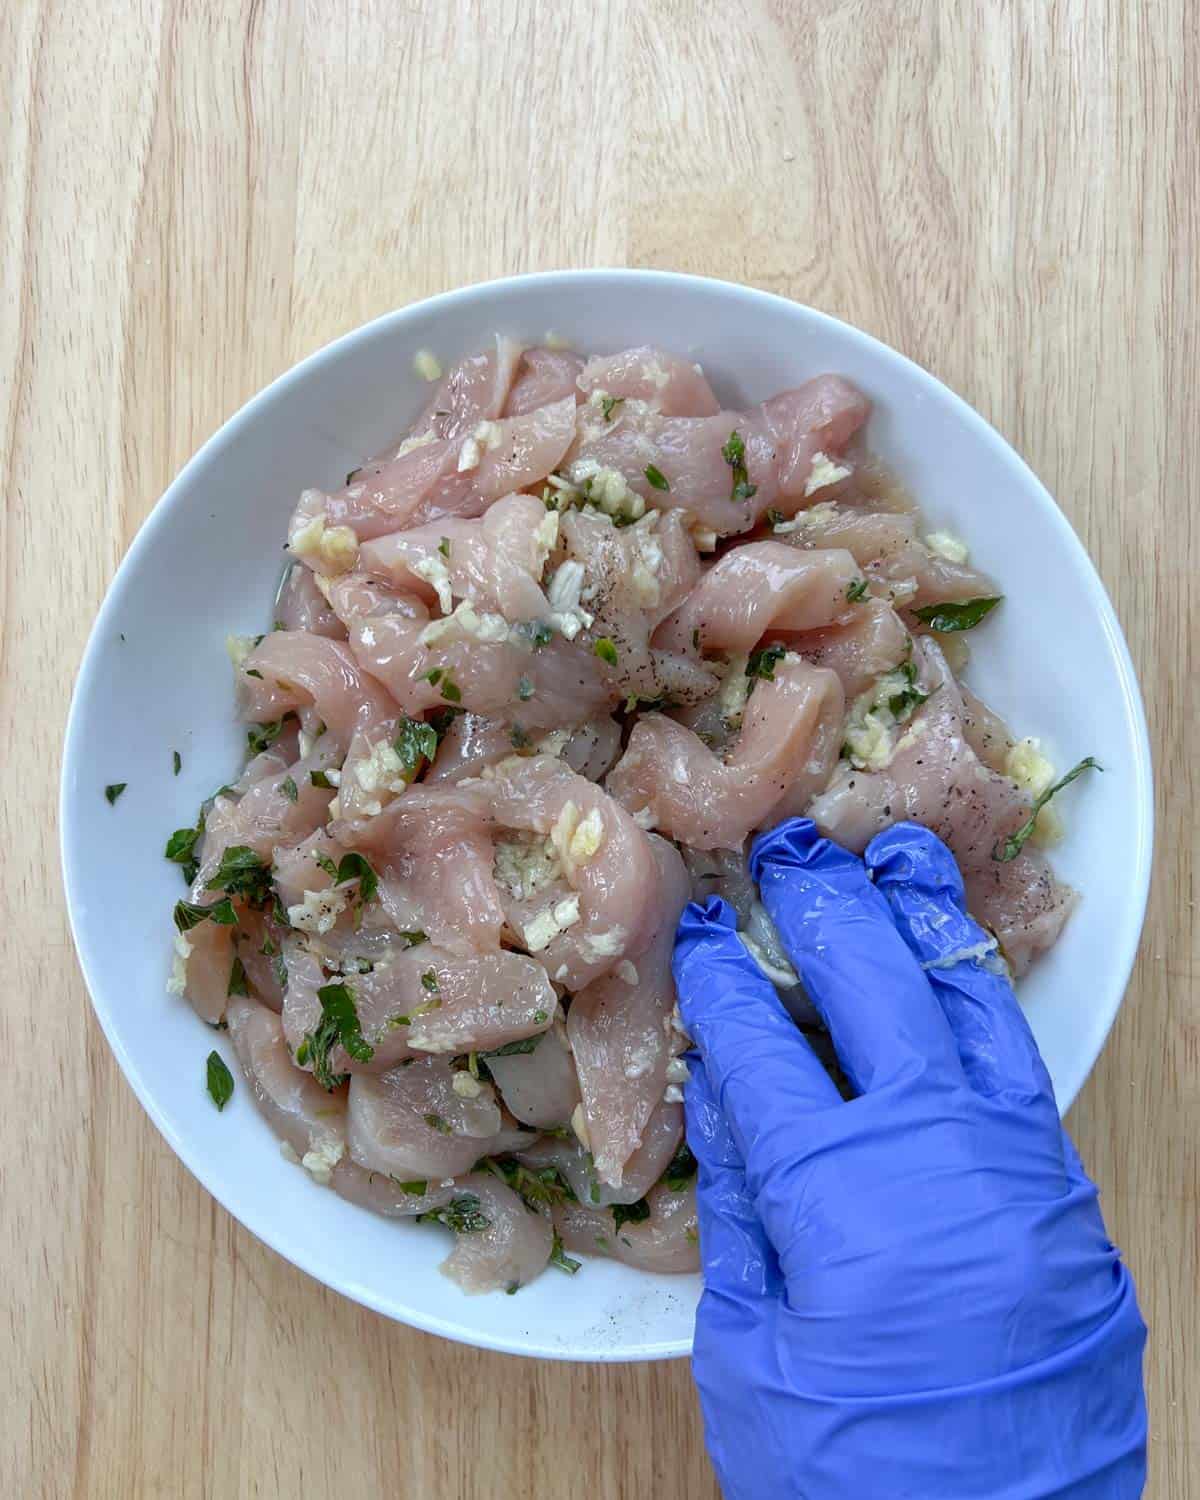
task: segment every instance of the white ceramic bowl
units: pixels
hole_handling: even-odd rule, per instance
[[[413,352],[427,346],[447,362],[483,345],[496,329],[535,342],[551,329],[590,352],[655,342],[701,361],[725,404],[753,402],[825,370],[844,373],[876,401],[868,441],[919,497],[927,518],[968,538],[974,559],[998,579],[1009,599],[974,639],[970,682],[1021,732],[1042,736],[1060,766],[1094,753],[1106,769],[1063,794],[1070,832],[1054,863],[1084,896],[1060,943],[1023,985],[1022,996],[1064,1109],[1091,1069],[1124,994],[1143,920],[1152,845],[1151,765],[1143,712],[1126,645],[1100,581],[1069,525],[1028,467],[980,417],[929,374],[865,334],[808,308],[740,286],[666,273],[612,270],[539,274],[465,288],[387,315],[315,353],[248,403],[191,460],[149,516],[114,578],[83,658],[68,727],[62,787],[62,852],[72,928],[97,1015],[134,1090],[178,1155],[214,1195],[257,1236],[327,1285],[403,1322],[470,1343],[524,1354],[607,1361],[688,1353],[700,1279],[655,1277],[597,1260],[572,1279],[550,1271],[521,1295],[466,1298],[435,1269],[448,1247],[442,1233],[378,1218],[342,1201],[284,1161],[243,1086],[219,1115],[204,1090],[204,1060],[210,1048],[231,1049],[165,990],[178,871],[161,857],[166,834],[193,819],[198,802],[233,774],[243,751],[224,636],[268,630],[287,517],[303,486],[336,487],[345,472],[400,431],[428,396],[413,370]],[[110,782],[129,783],[115,807],[102,794]],[[181,751],[183,772],[172,774],[172,750]]]

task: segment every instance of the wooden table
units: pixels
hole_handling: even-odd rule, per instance
[[[1157,875],[1141,958],[1123,1013],[1071,1123],[1135,1273],[1151,1331],[1152,1495],[1200,1496],[1197,1181],[1200,1099],[1194,894],[1196,709],[1200,362],[1200,37],[1186,0],[981,0],[980,4],[676,0],[408,1],[7,0],[0,8],[0,96],[3,112],[0,470],[4,486],[4,944],[0,1397],[0,1491],[13,1497],[352,1496],[695,1500],[715,1495],[685,1363],[610,1369],[537,1364],[462,1349],[391,1324],[323,1290],[241,1231],[180,1166],[133,1099],[91,1017],[66,927],[54,834],[59,752],[70,686],[96,607],[123,552],[174,471],[247,397],[301,356],[363,320],[436,290],[509,272],[595,263],[674,267],[745,281],[818,305],[875,333],[938,373],[1009,437],[1051,487],[1105,575],[1143,678],[1155,747],[1159,816]]]

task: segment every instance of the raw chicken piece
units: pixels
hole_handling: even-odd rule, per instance
[[[1000,717],[962,683],[958,681],[957,685],[962,701],[962,724],[965,737],[982,762],[994,771],[1003,773],[1014,739],[1008,727]]]
[[[745,923],[757,898],[757,889],[749,874],[744,846],[706,851],[683,847],[682,854],[692,885],[691,899],[703,903],[712,896],[719,896],[733,907],[739,919],[739,927]]]
[[[479,613],[498,612],[510,623],[546,619],[551,610],[539,580],[558,535],[558,517],[531,495],[511,495],[497,501],[477,520],[452,517],[375,539],[362,546],[358,566],[365,573],[421,597],[429,607],[441,600],[442,613],[450,613],[450,599],[470,599]]]
[[[331,608],[348,629],[355,622],[377,616],[397,613],[404,614],[425,608],[410,593],[393,589],[367,577],[359,570],[325,581]]]
[[[465,357],[447,372],[422,416],[414,426],[413,433],[418,435],[430,432],[440,439],[461,439],[469,435],[481,421],[498,418],[504,411],[522,356],[521,346],[511,339],[497,335],[491,349]]]
[[[712,417],[665,417],[641,403],[626,400],[609,421],[590,403],[580,408],[578,436],[569,453],[568,473],[581,461],[616,470],[633,490],[649,502],[683,507],[695,521],[722,535],[747,531],[768,508],[795,510],[805,499],[817,454],[837,455],[867,418],[870,402],[842,378],[826,374],[745,412],[724,411]],[[734,498],[736,475],[721,451],[736,429],[744,444],[744,463],[754,494]],[[646,476],[647,465],[655,467],[667,482],[667,491],[651,485]]]
[[[609,680],[618,695],[653,700],[669,695],[688,702],[713,692],[714,676],[696,662],[681,664],[672,660],[673,645],[661,651],[651,651],[649,638],[656,625],[683,601],[700,577],[699,561],[682,511],[651,512],[632,525],[619,528],[605,515],[570,512],[562,518],[562,535],[568,559],[554,576],[559,579],[569,568],[582,569],[579,585],[579,607],[587,613],[592,639],[611,642]]]
[[[225,1013],[230,976],[235,955],[233,927],[206,920],[176,938],[176,951],[184,962],[184,995],[197,1014],[212,1026],[218,1024]]]
[[[241,716],[255,722],[274,721],[284,713],[310,704],[344,753],[357,729],[369,730],[398,714],[397,706],[380,684],[361,668],[349,648],[341,642],[297,631],[268,634],[247,658],[239,682]],[[262,674],[256,678],[247,675],[252,670]]]
[[[525,758],[512,757],[497,766],[490,784],[493,816],[497,826],[549,836],[561,860],[563,876],[577,899],[573,913],[561,911],[562,901],[546,907],[547,941],[537,951],[552,979],[576,990],[613,967],[625,954],[642,952],[654,929],[658,905],[653,898],[659,870],[648,837],[607,793],[548,755]]]
[[[277,1135],[290,1146],[317,1180],[327,1181],[346,1148],[346,1091],[326,1092],[308,1075],[293,1066],[279,1017],[254,1000],[235,996],[229,1000],[227,1014],[231,1041],[259,1109]]]
[[[347,1139],[351,1157],[364,1168],[389,1174],[400,1180],[452,1178],[467,1172],[482,1157],[519,1149],[533,1140],[531,1135],[504,1124],[490,1085],[482,1085],[479,1096],[466,1099],[453,1090],[454,1074],[446,1058],[430,1057],[399,1066],[383,1074],[357,1073],[350,1079],[347,1116]]]
[[[831,550],[801,554],[775,541],[749,543],[733,548],[706,572],[678,609],[655,633],[655,645],[671,650],[707,649],[749,652],[767,633],[812,631],[853,617],[856,607],[846,596],[860,577],[858,566],[847,551]]]
[[[352,1203],[389,1218],[405,1218],[429,1212],[450,1203],[458,1191],[453,1183],[444,1185],[419,1179],[401,1182],[386,1174],[368,1171],[345,1156],[334,1168],[330,1185],[335,1193]]]
[[[812,667],[789,653],[775,669],[774,680],[758,682],[745,707],[742,731],[726,760],[719,759],[692,731],[662,714],[647,714],[636,723],[624,756],[607,778],[608,790],[631,812],[649,814],[655,826],[697,849],[737,848],[752,829],[763,827],[802,808],[829,777],[840,751],[844,694],[835,673]]]
[[[869,598],[852,611],[846,622],[790,637],[788,642],[798,654],[813,665],[830,669],[838,675],[847,699],[854,698],[882,674],[894,669],[907,658],[912,645],[909,632],[891,605],[882,600]]]
[[[720,407],[707,380],[697,365],[651,346],[638,346],[613,355],[592,357],[578,376],[578,388],[589,398],[594,393],[620,399],[637,399],[665,416],[708,417],[719,413]],[[617,406],[611,413],[614,420],[620,412]]]
[[[569,351],[535,347],[525,351],[505,407],[505,416],[521,415],[568,397],[577,401],[580,395],[576,381],[585,364],[583,358]]]
[[[535,1169],[554,1166],[582,1205],[603,1208],[616,1204],[630,1204],[643,1197],[659,1180],[670,1163],[683,1135],[683,1112],[680,1104],[659,1102],[644,1127],[642,1144],[625,1163],[621,1185],[614,1187],[600,1180],[590,1155],[572,1134],[569,1138],[547,1136],[518,1153],[521,1162]]]
[[[491,1173],[478,1172],[465,1177],[456,1184],[456,1200],[471,1199],[469,1206],[488,1221],[486,1228],[456,1234],[455,1248],[441,1266],[441,1271],[470,1295],[501,1290],[512,1292],[534,1280],[547,1265],[553,1246],[553,1225],[549,1216],[530,1211],[516,1193]]]
[[[612,1210],[567,1203],[556,1209],[553,1216],[565,1248],[572,1253],[603,1254],[640,1269],[664,1273],[681,1273],[699,1270],[699,1237],[694,1185],[689,1185],[679,1192],[672,1192],[664,1185],[653,1188],[647,1196],[651,1217],[641,1222],[626,1222],[617,1230]]]
[[[286,930],[262,912],[247,909],[240,912],[234,940],[237,955],[240,959],[252,994],[278,1015],[283,1003],[281,945]]]
[[[591,781],[599,782],[620,754],[621,728],[609,714],[583,722],[569,733],[562,748],[561,757],[571,770]]]
[[[476,713],[466,712],[455,717],[441,739],[435,761],[424,776],[424,784],[453,783],[467,777],[478,777],[484,768],[501,760],[512,752],[511,726],[500,719],[492,719]]]
[[[435,943],[459,954],[498,950],[503,914],[492,870],[493,862],[489,798],[476,782],[463,785],[416,785],[365,824],[334,823],[333,834],[385,867],[389,880],[423,913],[424,929]]]
[[[456,615],[427,642],[420,639],[430,623],[423,605],[413,600],[409,616],[387,615],[353,623],[350,645],[364,669],[384,683],[406,712],[414,716],[449,703],[489,717],[500,717],[519,704],[523,722],[530,727],[548,728],[576,722],[611,706],[617,694],[605,681],[603,665],[582,642],[573,642],[556,635],[539,647],[534,636],[514,631],[499,639],[481,639]]]
[[[1043,853],[1027,846],[1012,862],[991,861],[963,872],[969,909],[995,933],[1003,953],[1016,977],[1024,975],[1034,960],[1055,944],[1078,899],[1076,891],[1058,881]]]
[[[532,1051],[486,1057],[487,1066],[507,1108],[522,1123],[539,1128],[565,1127],[580,1099],[578,1080],[570,1050],[556,1028],[545,1032]]]
[[[918,517],[911,514],[865,512],[822,504],[799,514],[791,524],[797,528],[779,538],[798,549],[844,548],[853,555],[868,580],[883,586],[896,585],[896,602],[915,608],[934,603],[992,596],[999,592],[992,579],[965,564],[953,562],[931,550],[918,536]],[[911,581],[913,588],[900,589]]]
[[[280,590],[275,609],[275,628],[287,631],[300,631],[337,640],[345,640],[345,626],[332,609],[328,600],[317,584],[311,570],[298,563],[291,566]]]
[[[669,1060],[679,1045],[679,1037],[669,1023],[675,999],[671,963],[676,926],[691,893],[691,883],[679,854],[666,840],[650,836],[657,872],[653,897],[653,938],[647,948],[630,951],[629,959],[575,994],[567,1017],[567,1033],[578,1073],[589,1144],[599,1179],[613,1187],[622,1186],[622,1168],[642,1143],[648,1120],[663,1097]]]
[[[497,498],[536,485],[558,466],[574,436],[576,402],[571,397],[528,413],[487,423],[486,436],[419,441],[374,473],[368,472],[329,496],[319,491],[304,491],[289,527],[289,543],[297,555],[320,566],[320,571],[337,571],[321,564],[319,529],[314,523],[321,520],[326,528],[348,527],[360,543],[406,527],[450,516],[478,517]]]

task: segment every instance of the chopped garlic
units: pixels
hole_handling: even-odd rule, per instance
[[[548,583],[546,592],[551,608],[548,620],[567,640],[572,640],[579,634],[580,630],[591,626],[594,617],[581,607],[580,597],[585,575],[583,565],[575,560],[568,560],[557,568]]]
[[[235,669],[240,669],[248,657],[255,648],[255,637],[231,634],[226,636],[225,646],[229,658]]]
[[[607,516],[638,520],[646,513],[646,500],[630,487],[624,476],[619,470],[602,465],[594,459],[580,459],[572,463],[568,472],[572,482],[599,511]]]
[[[737,653],[729,659],[718,695],[718,704],[722,717],[729,726],[736,727],[741,721],[753,681],[746,675],[750,656],[746,653]]]
[[[667,1083],[682,1084],[687,1082],[691,1076],[687,1063],[679,1056],[670,1058],[667,1065],[665,1077]]]
[[[395,748],[385,740],[369,748],[369,753],[355,762],[353,767],[355,779],[364,792],[371,793],[382,789],[395,793],[402,793],[406,788],[407,784],[404,774],[404,763]]]
[[[618,925],[603,932],[585,936],[583,944],[589,958],[595,960],[612,957],[622,952],[628,937],[626,930],[622,926]]]
[[[806,498],[821,490],[850,476],[851,468],[832,462],[824,452],[819,451],[813,455],[810,473],[805,485],[804,493]]]
[[[552,908],[547,908],[537,914],[525,927],[525,945],[530,953],[538,952],[548,946],[551,941],[580,920],[580,904],[577,894],[558,901]]]
[[[451,613],[426,625],[419,634],[418,639],[421,644],[429,645],[448,635],[456,635],[484,642],[495,642],[508,640],[512,630],[503,616],[489,612],[479,613],[469,600],[463,600]]]
[[[570,1122],[571,1127],[579,1143],[587,1151],[591,1151],[591,1144],[586,1117],[582,1103],[575,1106]]]
[[[432,351],[423,348],[417,351],[413,360],[413,368],[419,377],[428,382],[436,381],[441,378],[443,371],[440,361]]]
[[[493,451],[500,446],[503,438],[503,429],[498,422],[491,420],[483,420],[473,430],[472,436],[481,446],[482,451]]]
[[[344,1143],[335,1136],[329,1135],[320,1140],[301,1159],[301,1165],[320,1185],[328,1185],[331,1179],[333,1169],[343,1157],[345,1149]]]
[[[654,810],[648,806],[637,810],[631,814],[632,819],[637,826],[646,831],[653,830],[657,825],[657,820]]]
[[[452,1080],[452,1088],[456,1095],[465,1099],[476,1099],[482,1094],[482,1085],[467,1071],[459,1071],[454,1074]]]
[[[1030,736],[1016,742],[1006,754],[1005,773],[1035,799],[1046,791],[1055,779],[1055,766],[1042,752],[1040,741]],[[1065,832],[1065,826],[1057,807],[1052,803],[1047,803],[1038,813],[1033,836],[1038,845],[1052,845],[1060,841]]]
[[[482,456],[482,451],[478,440],[473,435],[467,437],[460,448],[457,466],[457,471],[461,473],[470,471],[478,467]]]
[[[657,537],[653,535],[653,528],[658,518],[658,512],[654,512],[632,528],[631,537],[633,556],[629,579],[636,602],[641,608],[652,608],[658,605],[661,595],[660,574],[665,560],[662,547]]]
[[[177,933],[174,940],[174,953],[172,971],[166,986],[168,993],[181,996],[186,993],[186,970],[187,960],[193,950],[193,945],[183,933]]]
[[[293,554],[321,565],[321,572],[326,575],[342,574],[353,568],[358,556],[358,539],[351,527],[343,525],[329,527],[324,513],[317,515],[291,538],[289,546]]]
[[[349,903],[351,893],[332,888],[318,891],[306,890],[301,902],[288,907],[288,917],[292,926],[306,932],[321,934],[329,932]]]
[[[716,531],[709,527],[698,522],[693,522],[689,528],[691,539],[699,552],[709,552],[715,550],[719,539]]]
[[[412,572],[430,584],[436,593],[443,614],[449,615],[453,609],[453,598],[449,571],[441,556],[432,555],[418,560],[410,565]]]
[[[836,504],[831,501],[825,501],[799,512],[790,520],[778,522],[773,525],[773,533],[778,535],[790,534],[799,531],[807,531],[827,524],[836,519],[838,512]]]
[[[623,959],[614,966],[614,974],[625,983],[631,986],[636,986],[639,982],[638,969],[629,959]]]
[[[572,863],[577,864],[585,863],[597,853],[605,838],[603,820],[599,807],[594,807],[579,824],[571,836],[568,846],[568,856]]]
[[[546,330],[542,342],[544,347],[553,351],[567,350],[572,347],[570,341],[554,330]]]
[[[534,577],[540,578],[549,557],[557,545],[559,529],[559,514],[555,511],[547,511],[533,533],[535,556]]]
[[[398,459],[431,443],[437,441],[437,434],[431,429],[419,434],[405,439],[396,450],[393,460]]]
[[[683,1092],[679,1085],[675,1084],[668,1084],[664,1090],[663,1097],[664,1103],[683,1103],[684,1099]]]
[[[497,840],[494,849],[494,877],[498,885],[515,900],[528,900],[563,877],[562,866],[549,840]]]
[[[932,553],[954,564],[964,565],[968,562],[969,554],[966,544],[950,531],[936,531],[925,536],[925,544]]]
[[[785,967],[772,963],[762,946],[745,932],[738,932],[738,936],[747,952],[763,975],[774,985],[786,989],[796,986],[799,982],[799,975],[789,966]]]

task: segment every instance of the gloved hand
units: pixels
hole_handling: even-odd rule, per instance
[[[869,1500],[939,1500],[1126,1499],[1142,1492],[1147,1424],[1140,1372],[1145,1333],[1130,1276],[1104,1230],[1095,1192],[1059,1122],[1049,1079],[1008,981],[979,959],[995,946],[966,914],[962,882],[949,850],[923,828],[901,824],[876,837],[862,860],[819,837],[810,821],[792,819],[755,841],[750,864],[764,903],[829,1031],[857,1098],[845,1103],[736,935],[734,912],[717,898],[684,911],[673,960],[682,1018],[696,1045],[686,1097],[688,1140],[699,1161],[698,1198],[704,1292],[697,1316],[694,1361],[710,1452],[727,1500]]]

